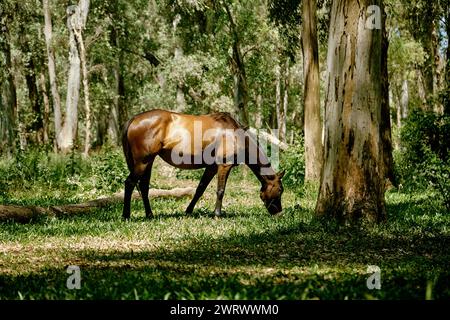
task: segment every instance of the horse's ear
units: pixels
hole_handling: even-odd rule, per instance
[[[282,179],[285,174],[285,170],[283,170],[279,172],[278,171],[277,175],[279,179]]]

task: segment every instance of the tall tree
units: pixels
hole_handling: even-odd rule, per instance
[[[332,216],[345,220],[363,219],[372,222],[384,219],[386,215],[385,206],[385,179],[387,173],[384,137],[386,124],[385,95],[383,91],[386,87],[385,80],[387,64],[385,60],[384,18],[381,14],[384,10],[382,0],[370,1],[334,0],[332,5],[328,51],[328,74],[326,83],[327,89],[325,104],[325,135],[324,162],[321,174],[320,188],[316,208],[316,214]]]
[[[305,179],[310,181],[319,180],[323,157],[322,134],[322,127],[320,113],[320,84],[318,43],[317,34],[317,16],[316,18],[317,5],[316,0],[303,0],[302,9],[302,38],[304,81],[304,115],[305,151]]]
[[[51,13],[50,5],[48,0],[43,0],[44,24],[44,33],[46,45],[48,62],[47,64],[53,105],[54,117],[55,135],[56,137],[60,136],[62,119],[61,112],[61,101],[57,81],[54,49],[52,41],[53,37]]]
[[[249,120],[247,107],[248,101],[248,88],[247,79],[243,57],[241,50],[240,38],[238,32],[236,23],[228,5],[224,3],[227,14],[229,18],[230,27],[233,41],[232,47],[232,51],[231,66],[233,74],[234,82],[234,102],[237,114],[238,114],[239,120],[244,126],[249,126]]]
[[[11,40],[9,26],[12,16],[6,9],[5,7],[0,7],[0,54],[4,56],[0,60],[0,65],[3,72],[0,76],[0,151],[12,152],[14,148],[17,128],[16,124],[17,112],[17,96],[11,52]]]
[[[80,86],[80,55],[78,45],[77,47],[76,32],[81,33],[81,30],[84,29],[87,18],[89,7],[89,0],[80,0],[79,4],[70,6],[67,9],[67,26],[69,30],[69,71],[67,84],[66,107],[65,120],[60,133],[57,137],[57,143],[60,150],[64,152],[70,151],[73,147],[77,132],[78,122],[78,106]]]

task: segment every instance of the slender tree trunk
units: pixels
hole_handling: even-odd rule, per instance
[[[280,130],[280,139],[282,142],[286,142],[287,126],[287,118],[289,94],[289,83],[290,76],[289,67],[290,63],[288,58],[285,63],[284,87],[283,103],[282,118]]]
[[[108,124],[108,134],[109,138],[114,144],[118,144],[121,140],[122,128],[123,124],[128,120],[128,116],[124,101],[125,93],[125,87],[123,73],[123,56],[118,34],[115,28],[113,27],[110,34],[110,43],[115,48],[115,52],[117,52],[116,62],[113,69],[115,93],[113,104],[110,109]]]
[[[52,98],[53,104],[54,115],[55,137],[57,148],[58,146],[57,138],[60,134],[62,125],[61,106],[61,101],[59,93],[56,74],[55,59],[54,51],[52,43],[52,27],[51,14],[49,4],[49,0],[43,0],[44,22],[44,33],[46,45],[48,62],[48,69],[50,84]]]
[[[446,91],[444,95],[443,94],[444,113],[449,116],[450,116],[450,4],[447,8],[446,23],[446,31],[448,43],[447,44],[446,56],[445,75],[445,79]]]
[[[83,80],[83,87],[85,107],[86,116],[85,133],[85,137],[84,156],[88,156],[90,148],[91,140],[91,110],[90,106],[89,85],[88,72],[87,65],[86,52],[83,38],[81,30],[74,28],[75,35],[78,45],[82,70]]]
[[[186,102],[185,95],[183,91],[183,83],[177,83],[176,94],[176,111],[178,112],[182,112],[186,110]],[[178,45],[175,49],[174,56],[175,62],[183,57],[183,49],[179,46]]]
[[[276,112],[276,121],[277,125],[276,127],[280,132],[281,128],[281,119],[282,121],[281,110],[282,106],[281,105],[281,71],[278,62],[275,68],[276,84],[275,100]]]
[[[403,120],[407,118],[408,114],[409,102],[409,84],[407,79],[405,78],[402,83],[402,84],[399,107],[399,112],[397,116],[398,118],[398,127],[400,128],[402,125]]]
[[[41,90],[43,97],[44,110],[43,119],[43,141],[46,145],[49,141],[49,123],[50,105],[47,90],[47,86],[45,77],[44,73],[41,72],[39,81]]]
[[[0,126],[0,139],[1,137],[0,145],[2,146],[1,150],[9,153],[13,152],[15,148],[16,138],[17,105],[17,96],[14,78],[14,72],[12,63],[10,37],[6,19],[0,19],[0,49],[3,53],[5,58],[4,61],[0,61],[0,65],[2,68],[4,73],[0,79],[0,119],[1,117]]]
[[[234,82],[234,101],[236,112],[239,118],[239,121],[245,126],[249,126],[249,119],[247,107],[248,101],[248,88],[245,67],[241,51],[240,39],[238,34],[236,25],[228,5],[225,4],[225,8],[229,18],[233,40],[231,65],[233,74]]]
[[[257,110],[255,116],[255,126],[258,130],[259,129],[262,127],[263,120],[262,119],[262,94],[259,92],[256,98],[256,106]]]
[[[317,7],[316,0],[303,0],[302,40],[303,56],[304,82],[304,122],[305,144],[305,179],[309,181],[315,181],[319,180],[323,158],[322,133],[322,127],[320,115],[320,84],[318,48],[317,31],[317,22],[316,13]]]
[[[365,0],[356,1],[348,0],[335,0],[332,5],[328,51],[328,63],[327,92],[325,104],[325,138],[324,161],[316,210],[317,215],[328,215],[344,220],[362,219],[371,222],[383,220],[386,216],[384,195],[385,191],[385,177],[387,177],[385,135],[388,127],[386,118],[387,93],[385,80],[387,68],[384,39],[384,16],[381,29],[367,27],[369,5],[377,5],[384,12],[382,0],[373,1]],[[380,15],[375,19],[382,19]]]

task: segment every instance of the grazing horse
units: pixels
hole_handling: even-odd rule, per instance
[[[232,168],[238,164],[245,163],[252,171],[261,183],[261,189],[260,196],[270,214],[276,215],[282,211],[281,198],[283,187],[281,182],[284,172],[276,173],[272,168],[267,157],[254,139],[247,135],[246,130],[227,113],[219,113],[196,116],[156,109],[136,115],[125,124],[122,140],[125,157],[130,173],[125,182],[125,189],[123,213],[123,219],[129,219],[131,198],[134,187],[138,184],[142,197],[146,214],[149,219],[153,216],[148,196],[152,165],[156,156],[160,156],[167,163],[175,167],[183,169],[193,169],[206,168],[194,195],[185,213],[192,213],[194,207],[215,175],[218,175],[217,196],[215,207],[215,215],[220,216],[222,212],[222,201],[228,176]]]

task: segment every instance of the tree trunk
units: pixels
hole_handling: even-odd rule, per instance
[[[113,69],[115,91],[115,95],[113,100],[113,104],[110,109],[109,114],[107,131],[110,140],[115,144],[119,144],[121,140],[122,130],[122,126],[128,119],[128,114],[124,102],[125,88],[123,74],[123,66],[122,49],[120,45],[119,37],[116,29],[113,27],[110,33],[110,43],[115,49],[116,54],[117,52],[116,62]]]
[[[22,24],[20,28],[19,42],[20,44],[21,50],[24,56],[23,62],[25,71],[25,78],[28,91],[28,97],[30,102],[31,108],[34,114],[34,118],[33,122],[29,128],[36,132],[36,140],[39,144],[43,142],[43,117],[41,109],[41,102],[39,97],[38,88],[38,81],[37,81],[35,64],[33,54],[30,48],[28,39],[26,37],[26,32]]]
[[[43,98],[44,109],[43,120],[43,141],[46,145],[49,141],[49,119],[50,107],[48,95],[47,90],[47,85],[44,73],[41,72],[39,81]]]
[[[0,141],[1,151],[6,151],[9,153],[13,152],[15,148],[16,136],[17,104],[17,96],[14,78],[14,72],[12,64],[10,39],[8,26],[6,20],[2,19],[0,21],[0,50],[3,51],[5,59],[0,64],[5,73],[0,79],[0,136],[1,140]]]
[[[49,4],[49,0],[43,0],[44,22],[44,33],[46,45],[48,62],[48,69],[50,84],[54,113],[54,123],[55,129],[56,145],[58,146],[57,138],[61,132],[62,123],[61,110],[61,102],[57,82],[54,51],[52,43],[52,27],[51,14]]]
[[[225,4],[225,8],[229,18],[230,24],[233,40],[231,65],[233,74],[234,84],[234,101],[236,112],[240,121],[242,125],[247,126],[249,125],[249,120],[247,108],[248,100],[248,88],[245,67],[241,51],[240,41],[236,25],[228,5]]]
[[[407,118],[408,114],[409,100],[409,84],[407,79],[404,79],[402,83],[399,105],[398,107],[397,120],[398,127],[400,128],[402,125],[403,120]]]
[[[282,109],[281,102],[281,72],[280,67],[278,62],[275,68],[276,83],[275,94],[276,117],[276,121],[277,125],[276,127],[280,133],[281,123],[281,117],[282,119],[281,112],[281,107]]]
[[[387,48],[383,40],[384,22],[383,16],[381,29],[367,27],[368,15],[368,7],[374,4],[379,6],[384,13],[382,0],[371,2],[364,0],[358,2],[350,0],[335,0],[332,5],[328,51],[328,63],[327,92],[325,104],[325,135],[324,162],[322,170],[319,194],[316,209],[318,215],[332,216],[344,221],[360,219],[370,222],[385,220],[385,177],[387,177],[385,137],[387,126],[385,116],[387,89],[384,93],[387,85],[385,69],[387,65],[385,52]]]
[[[280,135],[280,140],[284,142],[286,142],[287,127],[287,114],[288,110],[289,90],[289,79],[290,75],[289,68],[289,59],[287,59],[285,63],[284,85],[283,92],[284,90],[283,101],[283,107],[281,120]]]
[[[256,98],[256,108],[257,108],[255,116],[255,126],[258,130],[259,129],[262,127],[263,120],[262,119],[262,94],[260,93],[259,92]]]
[[[186,109],[186,101],[183,89],[184,84],[182,83],[177,83],[176,92],[176,107],[175,111],[180,112],[184,112]],[[178,45],[175,49],[174,56],[175,61],[182,58],[183,56],[183,49],[179,46]]]
[[[78,107],[80,83],[80,57],[75,34],[77,32],[81,32],[85,25],[89,8],[89,0],[80,0],[79,5],[72,5],[67,8],[67,25],[69,32],[69,70],[66,101],[66,112],[64,124],[58,137],[57,138],[59,149],[63,152],[68,152],[72,150],[77,133],[78,121]]]
[[[446,32],[448,41],[447,46],[446,55],[445,76],[445,94],[443,95],[443,99],[444,111],[445,115],[450,116],[450,4],[447,8],[446,23]]]
[[[318,48],[317,31],[317,22],[316,13],[317,7],[316,0],[303,0],[302,20],[302,40],[303,58],[304,80],[304,123],[305,145],[305,179],[308,181],[318,181],[320,177],[321,168],[323,160],[322,131],[322,127],[320,115],[320,84]]]
[[[87,68],[86,53],[84,42],[81,30],[74,28],[74,31],[78,46],[80,56],[80,60],[82,69],[83,81],[83,87],[85,107],[86,116],[85,133],[85,137],[84,156],[88,156],[90,148],[91,140],[91,110],[90,106],[89,85],[88,72]]]

